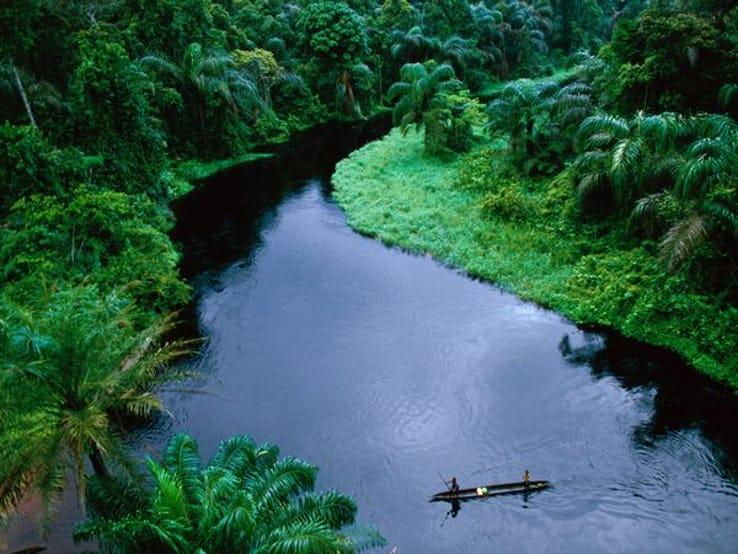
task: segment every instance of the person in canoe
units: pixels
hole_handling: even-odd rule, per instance
[[[529,487],[530,478],[530,474],[528,469],[526,469],[524,473],[523,480],[523,484],[526,489],[530,488]]]
[[[460,487],[456,478],[457,477],[452,477],[450,484],[450,490],[453,494],[457,494],[459,492],[460,488]]]

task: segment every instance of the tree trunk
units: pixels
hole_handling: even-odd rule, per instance
[[[351,85],[349,72],[346,68],[341,75],[341,79],[344,87],[345,94],[344,99],[346,113],[353,113],[355,108],[355,98],[353,90]]]
[[[207,144],[207,135],[205,126],[203,105],[202,107],[202,101],[198,101],[198,108],[199,116],[201,131],[201,135],[203,143],[203,146]]]
[[[383,80],[382,75],[383,69],[380,56],[376,57],[378,69],[378,82],[379,96],[378,100],[380,105],[384,105],[383,88]]]
[[[19,93],[21,97],[26,110],[27,114],[32,125],[37,128],[37,126],[31,107],[30,103],[28,99],[18,72],[15,66],[11,63],[16,83]]]
[[[533,153],[534,147],[533,143],[533,139],[534,119],[530,116],[527,121],[526,130],[525,143],[526,155],[530,157]]]
[[[111,475],[110,474],[103,457],[101,452],[95,445],[91,445],[91,449],[89,454],[89,458],[95,473],[98,477],[107,478]]]

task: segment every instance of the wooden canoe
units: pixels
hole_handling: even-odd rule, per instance
[[[449,501],[466,500],[504,495],[525,493],[543,490],[550,486],[550,482],[543,480],[534,481],[530,480],[527,484],[520,482],[487,485],[482,487],[475,488],[460,489],[454,493],[449,490],[437,493],[431,497],[430,502],[441,501]],[[481,494],[480,493],[483,488],[487,489],[485,493]]]

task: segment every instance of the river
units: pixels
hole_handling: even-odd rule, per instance
[[[184,250],[183,270],[195,288],[192,320],[207,341],[193,366],[202,373],[201,394],[170,394],[167,404],[174,417],[141,434],[138,445],[145,451],[158,448],[171,431],[189,430],[208,456],[222,439],[242,432],[279,445],[283,455],[295,455],[320,466],[319,489],[334,488],[354,496],[359,506],[358,521],[378,527],[398,553],[575,552],[697,552],[736,553],[738,545],[738,402],[732,393],[699,376],[672,355],[604,331],[582,330],[558,315],[423,257],[408,254],[352,232],[331,196],[329,179],[336,162],[380,130],[335,124],[308,133],[295,145],[283,148],[280,155],[219,174],[176,206],[178,224],[174,234]],[[458,477],[462,486],[519,480],[527,468],[533,477],[552,480],[553,489],[533,494],[467,502],[453,518],[445,504],[428,503],[429,495],[445,488],[438,475]]]
[[[358,501],[360,522],[376,525],[399,552],[734,552],[738,551],[737,401],[730,393],[695,375],[673,356],[612,334],[580,330],[563,318],[425,258],[407,254],[352,232],[331,196],[329,180],[335,163],[365,139],[348,126],[331,126],[308,135],[302,147],[283,156],[222,174],[179,206],[177,238],[185,245],[185,269],[196,289],[196,321],[209,342],[197,364],[212,395],[179,396],[172,405],[180,428],[191,430],[207,453],[230,434],[247,433],[321,466],[319,486],[348,492]],[[519,480],[527,468],[533,477],[553,480],[554,489],[536,494],[466,503],[456,517],[447,517],[448,505],[428,503],[428,495],[445,488],[438,475],[459,477],[462,486]]]

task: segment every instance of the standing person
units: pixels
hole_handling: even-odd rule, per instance
[[[523,479],[523,483],[525,488],[529,488],[530,475],[529,470],[526,469],[524,473]]]
[[[451,481],[450,490],[452,493],[457,494],[460,489],[459,485],[457,481],[456,477],[452,477]]]

